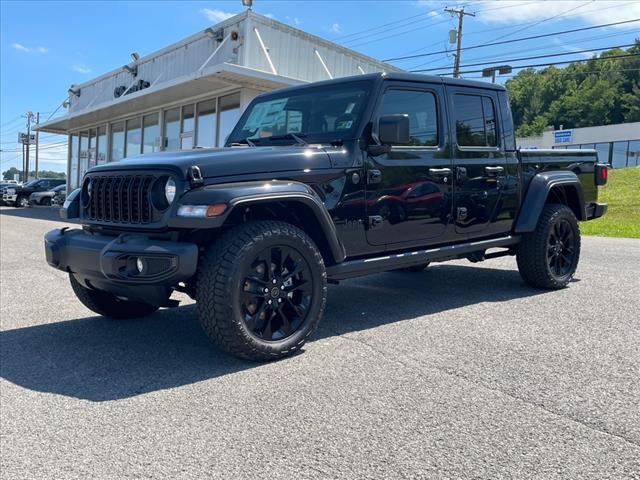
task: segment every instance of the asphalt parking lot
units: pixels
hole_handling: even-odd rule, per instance
[[[252,364],[229,357],[210,345],[200,330],[192,303],[139,320],[117,321],[97,317],[75,300],[65,274],[45,266],[41,238],[47,230],[63,224],[47,209],[0,208],[1,271],[0,394],[1,478],[6,479],[39,478],[333,478],[354,479],[377,478],[640,478],[640,240],[585,238],[576,281],[563,291],[541,292],[523,285],[512,257],[474,264],[464,261],[438,264],[421,273],[386,273],[330,287],[327,311],[319,331],[299,356],[268,364]]]

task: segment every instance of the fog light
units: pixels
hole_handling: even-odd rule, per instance
[[[142,257],[137,257],[136,262],[136,266],[137,270],[141,275],[145,269],[145,263]]]

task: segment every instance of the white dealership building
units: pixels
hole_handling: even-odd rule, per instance
[[[40,125],[40,131],[69,135],[67,173],[70,188],[76,188],[85,171],[95,165],[119,160],[127,156],[157,151],[221,146],[245,107],[259,93],[288,86],[352,75],[398,70],[392,66],[253,12],[246,11],[144,57],[133,53],[122,67],[87,82],[70,87],[66,114]]]
[[[597,149],[599,161],[603,163],[609,163],[615,168],[635,167],[640,165],[640,122],[569,129],[562,128],[555,130],[551,127],[540,136],[532,137],[516,138],[517,147],[527,148],[578,149]]]

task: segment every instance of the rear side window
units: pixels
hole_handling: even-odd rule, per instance
[[[409,146],[438,146],[438,129],[436,101],[433,93],[421,91],[390,89],[385,92],[381,107],[380,116],[388,115],[403,114],[408,116],[410,121],[410,135]]]
[[[454,116],[456,124],[456,129],[457,145],[465,147],[493,147],[497,146],[497,137],[495,107],[492,98],[483,96],[462,94],[456,94],[454,97]]]

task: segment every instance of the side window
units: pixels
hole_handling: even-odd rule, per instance
[[[379,116],[399,114],[404,114],[408,115],[410,122],[410,146],[438,146],[438,129],[436,100],[434,94],[429,92],[390,89],[386,91],[383,98]]]
[[[497,146],[497,134],[495,109],[493,101],[490,97],[476,95],[456,94],[454,98],[454,115],[456,126],[456,132],[457,142],[459,146],[478,147],[493,147]]]

